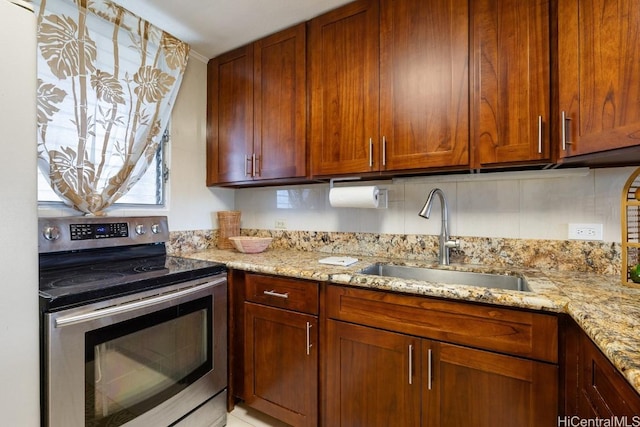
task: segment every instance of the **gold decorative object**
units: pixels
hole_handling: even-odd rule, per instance
[[[626,285],[631,285],[640,286],[640,268],[636,269],[640,262],[640,167],[631,174],[623,189],[621,202],[622,254],[622,283]]]

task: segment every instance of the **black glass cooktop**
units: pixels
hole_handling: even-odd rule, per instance
[[[218,274],[227,270],[223,264],[199,260],[162,255],[152,255],[145,257],[115,260],[108,259],[79,265],[64,265],[64,262],[51,262],[43,268],[42,261],[40,272],[40,293],[41,310],[52,311],[124,295]]]

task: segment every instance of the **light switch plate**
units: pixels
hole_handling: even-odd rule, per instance
[[[571,240],[594,240],[603,241],[603,224],[588,224],[568,223],[568,238]]]

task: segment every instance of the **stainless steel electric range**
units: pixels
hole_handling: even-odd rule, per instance
[[[57,217],[39,219],[39,240],[43,425],[51,427],[100,426],[216,426],[226,424],[226,377],[227,291],[226,268],[223,264],[170,256],[166,252],[169,231],[166,217]]]

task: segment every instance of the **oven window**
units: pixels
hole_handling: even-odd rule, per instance
[[[86,399],[85,418],[86,426],[119,426],[165,401],[196,381],[212,369],[212,340],[211,297],[207,297],[88,332],[85,337],[85,391]]]

